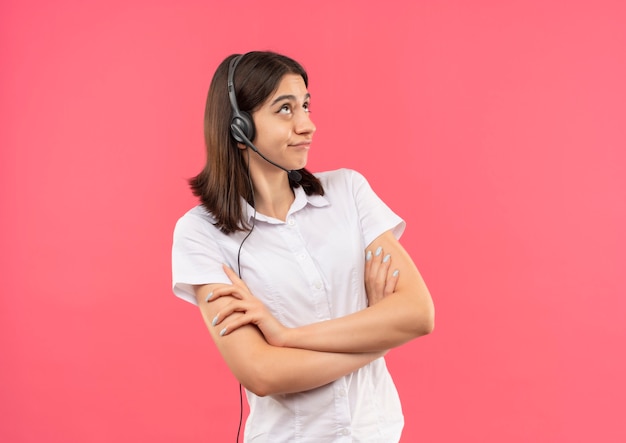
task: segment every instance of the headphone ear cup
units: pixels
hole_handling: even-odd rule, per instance
[[[247,144],[246,140],[244,140],[239,132],[233,129],[233,127],[237,127],[249,141],[253,141],[255,134],[255,129],[254,124],[251,117],[248,113],[243,111],[239,111],[231,120],[231,134],[237,142]]]

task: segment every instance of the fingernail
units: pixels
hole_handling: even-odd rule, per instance
[[[390,254],[387,254],[383,259],[383,263],[384,263],[388,262],[390,258]]]
[[[225,335],[225,334],[227,330],[226,326],[225,328],[222,329],[219,334],[221,336]]]
[[[212,326],[215,326],[217,324],[218,320],[218,318],[219,314],[217,314],[212,321]]]
[[[209,301],[212,297],[213,296],[213,292],[210,292],[205,299],[205,302],[209,302]]]
[[[395,270],[392,275],[393,277],[397,277],[399,274],[399,270]]]
[[[376,250],[375,253],[376,256],[379,256],[380,255],[382,251],[382,247],[379,246]]]
[[[371,260],[372,256],[372,255],[371,251],[367,251],[366,257],[366,261],[367,261]]]

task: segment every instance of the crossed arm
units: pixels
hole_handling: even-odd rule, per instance
[[[195,286],[195,292],[203,317],[213,339],[231,371],[246,388],[259,395],[300,392],[324,385],[365,365],[382,356],[390,349],[431,331],[434,324],[434,308],[429,292],[412,260],[391,232],[386,232],[373,241],[366,250],[373,256],[366,263],[366,287],[370,304],[368,308],[347,316],[296,328],[286,328],[277,321],[232,270],[225,269],[233,285],[216,284]],[[391,257],[386,261],[382,260],[387,255]]]

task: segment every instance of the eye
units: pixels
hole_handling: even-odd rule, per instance
[[[278,113],[283,114],[290,114],[291,112],[291,106],[288,104],[284,104],[279,108]]]
[[[305,112],[309,113],[311,112],[310,108],[310,104],[309,102],[305,102],[303,105],[303,108]]]

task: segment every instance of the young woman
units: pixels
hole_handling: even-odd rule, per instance
[[[255,52],[227,57],[217,69],[210,86],[205,113],[206,165],[189,183],[202,204],[188,211],[176,224],[173,247],[173,288],[176,295],[198,305],[212,338],[232,373],[246,389],[250,412],[245,428],[245,442],[399,442],[403,424],[401,405],[383,356],[388,350],[432,331],[434,323],[434,309],[431,297],[413,261],[397,240],[406,224],[377,197],[361,174],[347,169],[311,174],[305,167],[316,128],[310,117],[307,72],[294,60],[272,52]]]

